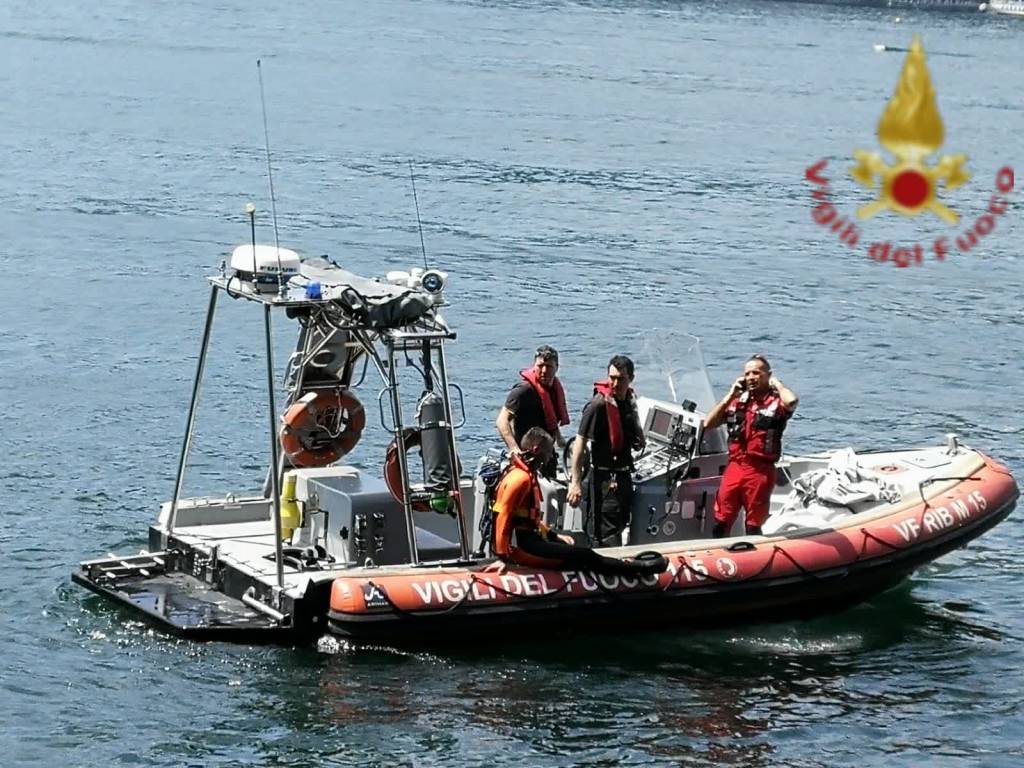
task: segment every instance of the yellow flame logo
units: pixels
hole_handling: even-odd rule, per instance
[[[927,67],[925,53],[919,36],[915,35],[906,57],[897,87],[879,121],[877,131],[879,143],[898,160],[890,166],[879,153],[857,149],[853,154],[858,163],[850,171],[852,178],[868,189],[879,188],[878,198],[858,210],[858,218],[867,219],[884,210],[891,210],[906,216],[914,216],[929,210],[949,224],[957,224],[959,216],[936,198],[940,182],[949,191],[968,182],[971,174],[962,167],[968,161],[965,154],[941,156],[935,166],[928,166],[925,159],[940,148],[944,139],[944,127],[937,105],[935,93]]]

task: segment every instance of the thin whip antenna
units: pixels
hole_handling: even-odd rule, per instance
[[[421,243],[421,247],[424,263],[424,270],[429,269],[423,234],[423,229],[418,204],[418,199],[416,191],[412,160],[408,160],[410,176],[414,198],[414,202],[419,235]]]
[[[278,278],[279,290],[283,292],[283,270],[280,257],[280,246],[277,215],[276,210],[276,200],[273,179],[266,104],[261,65],[261,60],[257,59],[257,65],[265,143],[265,151],[267,166],[272,211],[272,215],[278,270]]]

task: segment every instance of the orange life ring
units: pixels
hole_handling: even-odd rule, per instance
[[[384,468],[384,477],[388,488],[392,495],[400,504],[404,504],[404,494],[398,455],[398,444],[397,439],[393,439],[387,449]],[[411,427],[403,429],[403,436],[406,452],[413,448],[419,447],[421,443],[421,432],[419,428]],[[431,511],[429,503],[425,501],[419,501],[412,504],[413,511]]]
[[[291,405],[282,418],[283,425],[280,434],[281,446],[293,464],[298,467],[319,467],[331,464],[350,452],[359,440],[366,423],[366,416],[362,405],[352,391],[345,389],[337,391],[321,391],[308,393]]]

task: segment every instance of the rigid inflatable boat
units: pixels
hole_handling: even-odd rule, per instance
[[[901,476],[898,482],[903,494],[898,502],[859,503],[834,525],[790,527],[773,535],[688,540],[604,550],[609,555],[629,556],[642,549],[659,551],[669,559],[669,569],[661,575],[638,578],[512,567],[496,564],[433,570],[401,569],[385,573],[347,575],[334,580],[328,621],[332,632],[352,636],[391,637],[410,632],[470,633],[528,623],[544,625],[545,629],[602,625],[621,627],[625,619],[636,629],[676,624],[691,628],[809,616],[844,609],[897,584],[920,565],[970,541],[1010,514],[1018,491],[1007,468],[977,452],[960,448],[950,453],[940,449],[859,456]],[[788,459],[781,472],[811,472],[824,458]],[[920,468],[921,459],[928,459],[928,472]]]
[[[406,644],[434,637],[459,640],[527,624],[568,631],[586,628],[640,629],[671,624],[687,628],[805,616],[842,609],[894,585],[919,566],[977,537],[1011,513],[1019,492],[1008,469],[949,435],[935,446],[880,452],[835,451],[782,457],[764,536],[734,535],[712,539],[714,497],[727,459],[724,430],[703,430],[704,413],[715,400],[695,337],[654,333],[636,358],[638,405],[648,448],[635,458],[636,500],[620,546],[600,549],[603,555],[628,559],[646,550],[663,554],[670,567],[658,576],[618,576],[509,567],[490,556],[487,538],[491,490],[503,464],[500,456],[484,456],[473,474],[464,473],[456,436],[465,419],[462,392],[449,369],[445,347],[456,338],[443,316],[447,275],[439,270],[398,270],[376,279],[358,276],[323,258],[303,259],[295,251],[253,243],[236,249],[219,274],[210,277],[210,298],[173,492],[149,530],[149,548],[136,555],[113,555],[81,563],[72,579],[178,635],[201,639],[298,642],[326,633]],[[262,489],[200,498],[182,498],[218,297],[224,294],[262,311],[267,354],[267,473]],[[297,345],[284,366],[287,400],[278,410],[273,390],[282,373],[274,366],[271,319],[274,312],[298,323]],[[582,511],[567,506],[565,482],[544,482],[543,517],[550,526],[576,532],[585,529]],[[384,438],[375,444],[362,433],[376,424]],[[239,418],[251,418],[252,403],[240,403]],[[345,463],[355,455],[372,471]],[[675,350],[678,359],[663,359],[665,349]]]

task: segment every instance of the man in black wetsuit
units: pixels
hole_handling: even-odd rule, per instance
[[[637,412],[635,398],[631,385],[634,378],[634,364],[627,356],[618,355],[609,360],[607,380],[594,383],[594,396],[584,409],[573,450],[571,472],[567,501],[572,506],[578,506],[582,499],[586,504],[585,528],[592,537],[596,546],[613,546],[619,543],[621,533],[629,523],[634,491],[632,480],[632,452],[644,448],[644,436]],[[583,487],[583,452],[588,443],[590,448],[590,464]]]
[[[521,380],[512,388],[496,420],[496,427],[511,457],[521,452],[521,442],[525,434],[533,427],[541,427],[549,434],[558,447],[564,447],[565,441],[559,428],[569,423],[563,387],[556,375],[559,363],[558,352],[553,348],[544,344],[536,350],[533,367],[520,372]],[[553,479],[557,466],[553,451],[540,470],[542,475]]]

